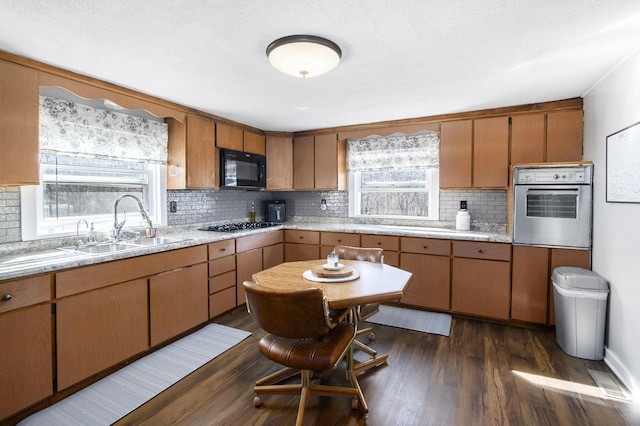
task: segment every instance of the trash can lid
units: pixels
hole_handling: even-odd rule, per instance
[[[552,275],[552,282],[560,287],[582,289],[587,290],[608,292],[608,284],[606,280],[594,272],[583,268],[575,267],[568,267],[564,266],[555,268]]]

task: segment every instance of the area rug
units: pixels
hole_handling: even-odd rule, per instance
[[[366,320],[368,322],[402,328],[427,333],[449,336],[450,332],[452,317],[447,314],[422,311],[391,306],[381,305],[378,313]]]
[[[251,333],[218,324],[211,324],[165,347],[142,358],[61,401],[23,420],[19,425],[66,426],[109,425],[126,415],[186,376],[251,335]]]

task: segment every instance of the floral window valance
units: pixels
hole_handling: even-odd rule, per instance
[[[395,169],[400,169],[408,167],[416,167],[439,168],[439,133],[434,133],[401,136],[394,136],[382,138],[364,139],[348,139],[347,144],[347,166],[349,171]]]
[[[39,106],[40,128],[40,151],[46,153],[53,153],[76,156],[134,161],[144,161],[163,164],[167,164],[168,124],[114,112],[102,110],[68,101],[41,96]]]

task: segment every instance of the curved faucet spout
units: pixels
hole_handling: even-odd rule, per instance
[[[120,232],[126,221],[126,210],[124,210],[125,218],[122,222],[118,222],[118,206],[121,200],[128,197],[134,199],[137,203],[139,207],[140,213],[149,224],[150,220],[139,198],[133,195],[129,194],[125,194],[116,199],[114,206],[114,225],[112,233],[114,241],[118,241]]]

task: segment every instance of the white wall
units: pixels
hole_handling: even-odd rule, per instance
[[[606,137],[640,121],[640,51],[635,52],[594,86],[584,98],[584,159],[594,161],[594,199],[593,270],[608,280],[610,287],[609,309],[605,343],[605,361],[636,397],[640,395],[640,204],[606,203],[605,193],[606,169]]]

